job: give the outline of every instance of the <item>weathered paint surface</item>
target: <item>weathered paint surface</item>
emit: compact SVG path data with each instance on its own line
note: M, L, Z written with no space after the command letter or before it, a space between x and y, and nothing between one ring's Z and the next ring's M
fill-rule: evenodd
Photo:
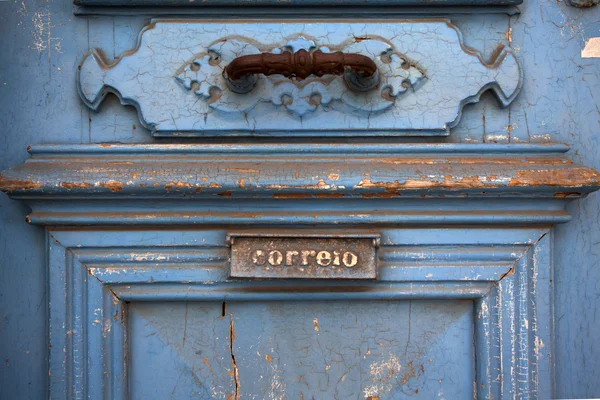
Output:
M203 399L208 389L214 398L242 398L241 394L263 393L263 398L283 398L282 386L287 385L286 393L324 393L323 398L335 397L338 390L360 398L378 397L395 399L400 393L418 395L417 390L426 398L471 398L551 397L550 277L551 236L547 226L536 228L426 228L382 229L380 279L371 282L293 281L233 282L228 280L225 231L210 229L84 229L52 229L49 234L50 297L50 364L53 372L50 381L51 397L102 397L108 394L121 399L133 391L143 396L154 387L186 399L192 393ZM307 327L319 349L297 348L304 340L301 327ZM151 378L159 366L166 365L165 380L159 384ZM260 379L262 357L277 369ZM363 378L340 384L344 372ZM356 335L367 335L356 353ZM325 385L323 381L337 378L337 383ZM204 330L214 334L199 337ZM334 367L334 358L344 364ZM144 361L152 355L154 363ZM274 373L283 378L270 379Z
M351 23L337 20L309 23L304 20L292 20L284 25L270 22L217 23L205 20L174 21L157 19L143 29L136 48L120 56L117 63L109 64L97 50L84 57L78 72L80 93L84 103L96 111L109 91L116 94L123 103L135 106L145 127L158 136L312 136L447 135L450 128L457 124L465 105L479 100L485 90L494 93L502 107L507 107L519 93L522 75L518 62L510 49L500 46L487 64L478 53L464 47L460 31L447 20L391 20L386 23ZM236 57L272 52L282 53L291 49L318 50L327 53L337 51L360 54L372 60L380 82L370 90L356 91L340 76L312 77L296 81L277 75L255 75L256 82L243 93L230 87L223 73Z
M122 108L114 98L107 98L98 115L85 110L77 97L74 78L79 57L93 47L100 47L109 58L135 46L137 33L145 23L144 17L98 17L87 20L71 16L71 2L26 0L17 2L0 2L2 40L0 44L4 56L1 65L3 79L0 83L0 124L3 128L0 144L0 170L22 163L28 156L24 149L29 145L42 143L151 142L150 134L142 128L133 110ZM480 16L457 16L452 19L463 31L466 44L480 50L488 60L498 43L510 44L522 63L525 77L521 95L507 112L498 111L493 98L484 95L481 103L466 108L461 123L444 142L518 142L561 141L572 146L571 156L575 162L599 169L600 144L597 134L600 124L598 116L598 59L581 59L581 52L589 38L598 36L600 8L575 9L561 2L531 0L521 5L521 15L512 17L500 14ZM45 329L47 295L43 229L27 225L23 218L29 211L25 205L0 195L0 275L0 308L3 312L0 328L1 333L0 398L45 398L49 373L45 363L48 345ZM594 335L600 328L598 313L598 256L600 202L596 193L583 201L576 200L568 207L574 220L556 228L553 235L545 235L541 242L546 247L551 237L554 244L554 301L537 302L545 307L554 307L555 324L554 352L556 397L599 397L600 387L597 378L600 367L600 354ZM537 340L534 350L547 349L552 340ZM483 315L496 304L482 302L476 305ZM106 180L108 192L119 193L118 186ZM533 322L518 327L523 338ZM408 279L415 279L414 269L403 269ZM550 255L537 252L535 259L547 260ZM135 257L161 257L141 251ZM456 268L446 268L444 274L458 273ZM515 204L506 200L494 204L497 210L501 204ZM479 268L470 272L476 275L489 269ZM436 277L431 270L422 279ZM175 180L171 188L186 184ZM170 240L169 234L161 233L162 240ZM531 269L532 273L549 272L542 269ZM423 255L416 253L411 256L418 260ZM468 208L476 203L460 203ZM495 271L500 277L508 271ZM507 281L506 290L515 286ZM507 324L506 330L518 328Z
M250 1L230 0L206 0L200 3L189 2L189 0L131 0L127 1L119 0L74 0L75 5L102 6L113 6L117 7L124 6L153 6L157 7L180 6L205 7L207 6L258 5L265 6L270 5L274 5L286 7L295 6L309 6L329 4L339 5L336 1L310 0L291 0L283 2L275 0L254 0ZM349 5L378 5L409 6L422 5L426 6L435 5L436 2L432 2L424 0L348 0L343 3ZM522 3L522 0L447 0L442 3L445 5L497 5L518 4Z
M586 195L600 185L600 174L591 168L575 164L563 154L567 149L564 145L514 145L510 146L465 144L443 145L364 146L358 145L261 146L245 145L219 152L222 146L188 145L115 145L35 146L29 151L35 156L25 163L0 173L0 190L15 198L31 198L60 195L71 198L124 197L134 195L138 198L157 197L207 199L217 196L229 198L281 198L283 194L292 200L295 194L307 198L330 194L346 198L398 197L411 198L487 197L500 196L574 198Z
M472 395L474 375L470 373L473 348L473 301L412 300L405 302L386 301L376 302L284 302L170 303L166 304L138 303L129 309L133 335L140 339L132 345L132 382L131 391L135 398L177 398L286 399L326 399L372 398L395 399L410 396L426 398L467 398ZM155 364L155 358L166 353L165 362L149 371L145 366ZM179 328L181 321L187 321L187 329L183 333ZM443 353L446 363L435 363ZM337 345L342 339L348 344L341 348ZM446 368L448 362L453 364L452 370ZM428 320L434 323L421 324Z

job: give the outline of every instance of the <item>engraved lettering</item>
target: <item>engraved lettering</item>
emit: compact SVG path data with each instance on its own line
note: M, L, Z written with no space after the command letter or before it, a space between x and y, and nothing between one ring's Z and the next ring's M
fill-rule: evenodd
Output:
M346 267L350 268L356 266L358 262L358 256L355 254L351 252L345 252L343 255L342 260L345 266Z
M331 257L331 253L327 251L321 251L317 254L316 258L317 262L320 266L325 267L330 265L332 260Z
M312 256L314 257L316 254L317 253L313 250L302 250L301 253L301 262L302 266L308 266L309 264L308 256Z
M252 260L255 265L263 265L266 263L265 254L263 250L255 250L253 254L252 255Z
M338 251L333 251L334 256L333 263L334 266L340 266L340 252Z
M314 250L273 250L269 251L267 256L267 251L263 250L256 250L250 255L254 265L261 266L268 264L272 266L278 266L283 265L288 266L295 266L299 264L304 267L316 264L322 267L334 266L335 267L343 266L349 268L355 267L358 263L358 256L354 253L349 251L343 252L337 250L331 251L322 250L318 252Z
M271 250L273 251L270 251L268 260L269 264L273 266L280 266L283 260L283 255L280 251L276 250Z
M236 278L267 278L342 279L377 279L377 242L369 237L351 238L323 237L312 236L306 237L272 237L268 236L254 237L241 237L231 240L231 261L230 276Z
M286 266L290 266L295 265L296 261L295 262L294 256L296 256L299 254L298 251L293 250L290 250L286 251L286 260L285 264Z

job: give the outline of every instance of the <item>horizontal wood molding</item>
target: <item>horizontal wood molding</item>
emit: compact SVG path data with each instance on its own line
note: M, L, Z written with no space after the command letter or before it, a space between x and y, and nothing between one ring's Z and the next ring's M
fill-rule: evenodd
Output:
M580 197L600 188L600 174L593 169L575 164L563 154L566 148L560 145L393 145L369 146L330 143L326 144L284 145L131 145L109 144L56 146L39 146L31 149L32 158L20 165L4 171L0 177L0 188L12 198L49 199L56 197L111 198L191 198L200 199L271 198L275 199L380 198L500 197L504 196L570 198Z
M356 0L347 2L343 5L328 3L317 0L288 2L284 3L267 0L257 0L252 4L246 1L242 2L231 0L226 3L218 0L195 2L187 0L168 1L162 0L132 2L120 0L78 0L73 6L73 14L78 15L119 15L178 16L200 16L221 19L250 18L265 19L275 18L280 19L304 17L314 19L347 18L371 18L386 19L410 15L445 16L451 14L500 14L515 15L520 13L518 6L523 0L455 0L441 4L433 4L424 0L371 1L367 2Z
M24 163L3 172L0 176L0 188L12 198L26 200L34 212L28 217L32 223L91 225L118 224L160 225L175 224L351 224L475 224L486 223L545 224L569 221L569 214L564 210L565 200L583 197L600 187L600 174L594 170L574 163L563 154L569 149L565 145L397 144L319 143L313 144L226 144L128 145L115 144L35 146L30 151L32 157Z

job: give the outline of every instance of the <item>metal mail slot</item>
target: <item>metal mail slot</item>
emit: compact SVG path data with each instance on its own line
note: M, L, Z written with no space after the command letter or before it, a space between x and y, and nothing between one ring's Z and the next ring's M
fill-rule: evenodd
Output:
M327 236L259 235L247 235L230 235L231 258L230 277L235 278L312 279L365 279L372 280L377 278L377 250L379 242L379 236L372 235L366 236Z

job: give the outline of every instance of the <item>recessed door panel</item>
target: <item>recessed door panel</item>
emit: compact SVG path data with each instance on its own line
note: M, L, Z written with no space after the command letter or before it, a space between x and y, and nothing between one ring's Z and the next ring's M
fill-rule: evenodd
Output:
M130 389L132 399L152 398L283 399L360 399L441 398L464 399L473 397L473 301L420 301L245 302L131 303L129 307L130 345Z

